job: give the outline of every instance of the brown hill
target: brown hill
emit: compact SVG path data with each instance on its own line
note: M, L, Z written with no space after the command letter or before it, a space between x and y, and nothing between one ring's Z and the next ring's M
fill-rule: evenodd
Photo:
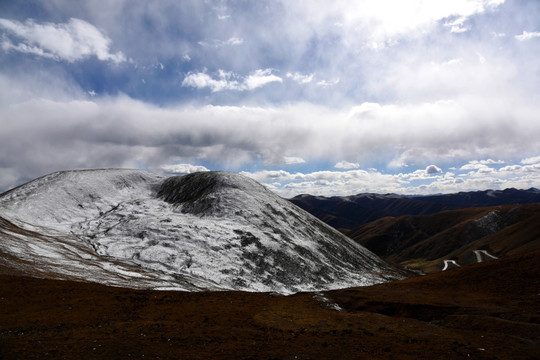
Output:
M377 286L318 293L302 293L291 296L277 296L267 293L221 292L188 293L134 290L67 281L47 280L0 274L0 359L321 359L538 359L540 355L540 250L462 268Z
M490 256L500 257L510 254L525 252L534 249L540 249L540 204L512 205L444 211L432 215L416 216L386 217L352 230L346 234L391 263L398 263L413 269L419 269L429 272L443 269L445 259L455 260L460 265L476 263L478 260L474 250L486 250ZM480 254L484 258L488 255Z

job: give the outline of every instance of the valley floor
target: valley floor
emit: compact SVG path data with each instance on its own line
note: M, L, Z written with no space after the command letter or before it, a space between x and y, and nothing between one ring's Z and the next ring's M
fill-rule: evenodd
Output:
M0 274L0 359L311 359L540 359L540 252L532 252L416 278L370 287L282 296L265 293L227 292L203 292L197 293L145 291L108 287L95 284L40 279Z

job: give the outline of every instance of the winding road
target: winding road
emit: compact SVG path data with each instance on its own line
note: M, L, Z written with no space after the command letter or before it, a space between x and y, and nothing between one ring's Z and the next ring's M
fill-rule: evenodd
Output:
M483 261L481 253L482 254L483 254L487 257L494 259L498 259L498 258L490 254L485 250L475 250L474 252L476 256L477 262L479 263Z
M444 266L442 270L443 271L447 270L449 267L449 266L453 265L457 267L462 267L454 260L444 260Z
M484 261L484 259L490 258L493 259L497 259L499 258L495 256L488 253L487 250L475 250L473 251L476 257L477 263L480 263ZM444 262L444 266L442 270L443 271L444 271L452 267L462 267L454 260L443 260Z

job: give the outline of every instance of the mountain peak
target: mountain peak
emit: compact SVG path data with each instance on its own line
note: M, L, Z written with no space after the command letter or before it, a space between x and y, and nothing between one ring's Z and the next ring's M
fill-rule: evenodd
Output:
M265 187L248 177L236 173L217 171L209 171L205 172L197 172L185 175L171 177L164 180L161 184L156 195L169 203L175 204L179 204L196 201L217 192L224 192L234 190L238 190L251 193L256 192L263 192L267 191Z
M232 289L258 291L292 292L367 285L401 277L398 273L372 253L248 177L228 172L203 172L168 178L141 171L102 170L55 173L27 184L8 194L0 195L0 206L12 233L24 233L24 242L0 230L0 238L5 237L5 241L0 243L0 252L33 259L34 267L42 273L75 278L96 281L96 277L85 269L99 266L125 280L116 284L148 286L140 279L152 272L161 282L176 283L180 289ZM91 257L93 266L84 262ZM40 261L52 257L55 261Z

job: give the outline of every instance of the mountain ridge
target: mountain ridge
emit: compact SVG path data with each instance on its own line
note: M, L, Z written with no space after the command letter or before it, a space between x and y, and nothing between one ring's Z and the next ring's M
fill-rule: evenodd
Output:
M328 197L303 194L290 199L290 201L337 229L341 229L345 232L378 219L389 216L396 217L404 215L429 215L445 210L453 210L465 208L530 203L540 203L540 190L534 187L524 190L520 190L513 188L509 188L502 190L483 190L448 194L411 196L411 195L364 193L347 196L336 196Z
M523 253L540 248L540 204L517 204L489 207L448 210L428 215L405 215L398 217L386 217L361 226L347 233L350 237L391 263L398 264L410 268L430 272L446 269L444 265L445 260L454 261L461 266L508 255ZM479 251L484 252L484 256L474 253Z

